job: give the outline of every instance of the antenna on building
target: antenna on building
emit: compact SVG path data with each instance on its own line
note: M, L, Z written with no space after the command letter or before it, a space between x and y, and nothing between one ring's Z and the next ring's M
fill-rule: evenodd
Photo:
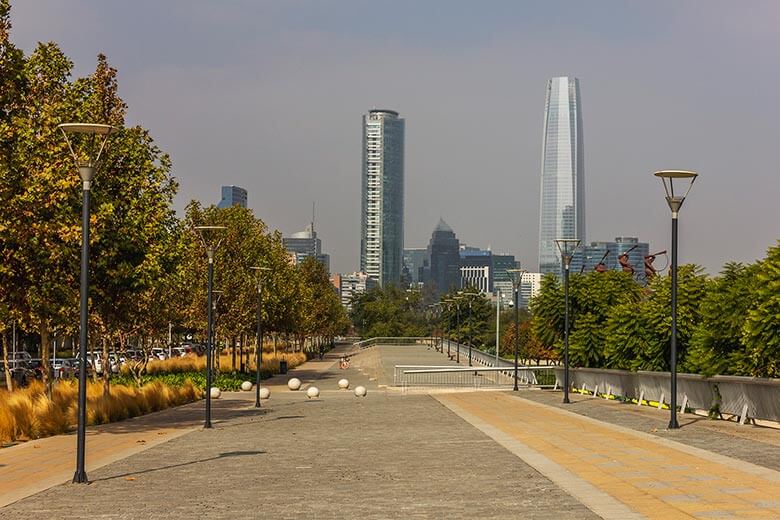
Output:
M315 212L315 207L316 201L313 201L312 204L312 213L311 228L312 236L314 236L314 232Z

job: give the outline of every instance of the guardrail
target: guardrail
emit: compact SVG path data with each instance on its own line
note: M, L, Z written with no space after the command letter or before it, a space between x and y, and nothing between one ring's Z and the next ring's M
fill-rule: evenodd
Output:
M706 377L694 374L678 374L677 393L677 402L681 403L681 409L708 410L716 409L720 412L739 417L741 425L750 419L780 421L780 379L756 378L736 376L722 376ZM651 401L662 407L668 404L671 395L670 372L629 371L587 368L570 368L570 380L572 388L588 392L595 396L613 396L635 401L639 404L647 404ZM562 386L563 376L563 367L555 366L556 387Z
M437 387L488 388L511 388L514 384L512 371L508 371L503 367L462 367L440 366L404 365L395 365L394 370L394 386L409 387ZM524 366L518 368L518 383L525 386L552 387L555 380L555 376L551 367L532 367Z
M429 337L375 337L353 343L353 346L362 349L367 348L379 344L385 345L406 346L420 345L431 346L440 344L440 339L438 338L427 336Z

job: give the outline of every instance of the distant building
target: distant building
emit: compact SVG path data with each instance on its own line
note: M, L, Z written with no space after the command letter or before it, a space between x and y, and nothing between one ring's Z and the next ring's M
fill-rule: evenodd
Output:
M323 254L321 250L321 241L314 230L314 225L312 222L307 228L302 231L292 234L291 237L283 238L283 245L290 255L294 255L295 263L298 264L308 257L312 257L321 262L329 273L330 264L330 258L328 254Z
M640 280L644 280L644 257L649 255L649 244L645 242L640 242L637 237L616 237L614 241L604 242L592 242L576 252L572 260L571 273L588 272L597 270L600 262L605 270L622 270L623 267L620 262L620 256L627 252L628 265L633 266L635 277Z
M501 291L502 300L506 302L513 298L513 286L508 271L510 269L518 268L518 264L513 255L506 255L492 254L493 288L493 292Z
M581 105L579 80L571 77L555 77L548 81L546 89L542 159L539 242L539 268L542 273L561 274L561 259L554 239L579 239L585 242L585 221L584 160Z
M381 287L390 284L399 285L401 281L404 234L404 162L405 122L396 111L389 110L371 110L363 119L362 195L361 220L360 269L378 282Z
M334 285L338 287L338 293L342 305L348 309L351 309L351 303L353 297L364 293L377 285L375 280L364 272L354 272L354 273L334 275L331 280Z
M460 250L460 262L461 288L473 287L483 293L493 293L493 267L492 252L488 250L475 250L471 249Z
M428 262L428 251L424 248L405 248L403 255L404 270L409 284L416 286L417 285L422 282L421 275Z
M518 297L519 301L519 308L528 308L531 299L537 295L541 288L541 282L543 274L538 272L532 273L528 272L523 274Z
M245 208L247 207L247 190L237 186L230 185L230 186L221 186L221 199L217 206L219 208L225 208L235 206L239 206Z
M460 256L459 251L460 243L451 227L441 218L432 234L427 250L430 267L428 278L425 283L434 287L437 295L445 294L454 289L461 287L460 272Z

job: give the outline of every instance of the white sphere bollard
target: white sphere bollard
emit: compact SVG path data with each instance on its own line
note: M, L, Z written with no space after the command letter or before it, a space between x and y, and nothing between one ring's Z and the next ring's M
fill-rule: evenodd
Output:
M349 387L349 382L348 380L343 378L338 381L338 385L339 389L348 389Z
M212 399L219 399L221 395L221 391L220 388L216 387L211 387L210 391L210 395Z
M367 393L367 389L363 386L359 386L357 387L356 387L354 392L356 397L365 397Z
M307 397L311 399L313 399L318 397L320 392L318 388L314 386L312 386L307 389Z
M244 391L251 391L253 387L253 386L252 382L248 381L244 381L241 385L241 390Z
M259 391L259 395L260 399L269 399L271 393L269 388L265 387L261 387Z
M291 390L296 391L300 389L302 383L301 382L298 378L291 378L288 382L288 388Z

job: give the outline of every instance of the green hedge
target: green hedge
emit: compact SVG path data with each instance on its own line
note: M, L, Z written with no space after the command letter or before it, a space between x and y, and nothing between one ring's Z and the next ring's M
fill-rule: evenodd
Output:
M177 387L183 386L188 379L201 391L205 391L206 387L206 376L204 372L183 372L181 373L172 373L149 375L142 376L141 383L143 385L153 381L159 381L170 386ZM212 384L224 391L239 391L242 381L254 381L256 376L252 373L230 372L232 373L220 373L215 379ZM135 381L131 376L117 375L111 377L111 382L115 384L121 384L131 386L135 386ZM268 378L270 374L261 373L262 378Z

